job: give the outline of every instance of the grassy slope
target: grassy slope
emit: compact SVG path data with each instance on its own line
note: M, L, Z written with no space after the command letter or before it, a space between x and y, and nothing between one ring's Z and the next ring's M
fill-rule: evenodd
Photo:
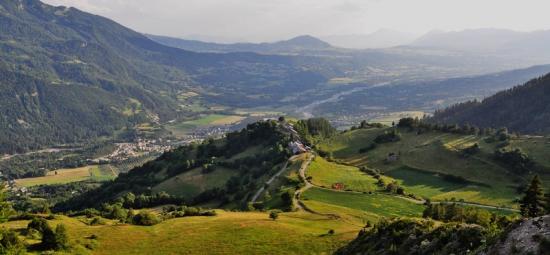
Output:
M338 183L344 184L344 189L364 192L373 191L377 189L376 182L377 180L371 176L360 171L357 167L341 165L329 162L321 157L316 157L307 170L307 176L312 177L311 181L314 185L324 187L331 188L333 184Z
M239 173L237 171L227 168L217 167L215 171L207 174L202 174L202 168L196 168L192 170L173 177L153 187L153 191L156 192L164 191L170 194L191 198L206 190L217 187L223 187L229 178Z
M289 213L281 214L278 220L274 221L268 218L268 213L258 213L220 212L218 216L212 217L191 217L168 220L152 227L146 227L126 225L113 225L89 226L73 218L60 217L49 224L54 225L61 222L68 227L69 234L73 240L84 244L90 242L87 238L93 234L98 236L99 245L93 250L93 254L125 254L273 254L330 254L356 236L359 226L344 224L341 221L305 213ZM4 224L11 228L24 229L29 221L17 221ZM326 235L329 229L335 229L335 235Z
M403 216L420 217L424 208L422 205L416 204L403 199L388 195L380 194L364 194L332 191L318 188L312 188L303 193L303 198L308 206L308 200L336 206L344 207L365 212L378 217L386 217ZM326 209L323 209L321 204L313 204L313 207L322 212L326 213Z
M382 170L385 174L395 178L405 187L406 191L437 200L441 200L454 198L474 202L495 205L514 205L513 200L518 197L514 187L525 180L509 173L509 171L494 162L491 156L496 144L488 144L483 141L483 137L470 136L433 132L419 135L402 129L402 140L398 142L379 145L376 149L363 154L358 153L359 149L368 146L376 136L384 131L383 129L361 129L341 134L327 141L320 145L321 149L333 152L334 157L348 164L359 166L364 165ZM549 164L540 149L544 151L545 142L539 141L535 145L525 146L527 151L532 150L534 160L538 160L543 164ZM475 143L481 144L482 152L474 156L466 158L460 155L459 150ZM438 174L449 174L466 178L472 183L462 184L452 183L442 179ZM390 152L401 154L400 161L388 164L384 161Z

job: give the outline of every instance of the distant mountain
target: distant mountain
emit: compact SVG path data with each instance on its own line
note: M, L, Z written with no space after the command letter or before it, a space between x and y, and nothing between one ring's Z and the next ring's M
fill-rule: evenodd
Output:
M321 39L335 46L344 48L359 49L365 49L386 48L410 44L412 42L418 37L413 34L407 33L386 29L382 29L370 34L361 34L339 35L335 35L325 36L321 37Z
M490 29L474 29L459 31L448 32L440 31L432 31L414 41L409 45L415 47L432 48L461 51L476 52L486 54L500 54L504 56L526 56L536 59L547 59L550 55L550 51L548 51L548 45L550 45L550 30L543 30L531 32L523 32L501 29Z
M322 50L332 48L331 45L317 38L306 35L296 37L288 40L269 43L245 43L225 44L205 42L194 40L189 40L163 36L146 35L151 39L157 42L168 46L192 51L203 52L216 52L220 53L229 52L251 52L275 54L288 53L295 53L307 50Z
M314 67L318 61L307 58L259 55L253 53L203 54L173 48L159 44L138 33L105 18L80 11L74 8L54 7L35 0L2 0L0 5L0 94L3 98L0 104L0 154L39 148L45 145L81 142L101 136L108 136L139 123L154 121L162 122L190 114L178 97L180 93L191 91L198 92L204 102L222 102L227 105L244 106L265 105L285 96L299 86L304 89L313 87L325 80L319 69L315 71L304 69L302 65ZM305 44L316 44L313 40L303 38L282 45Z
M550 73L542 77L534 79L521 86L518 86L498 93L481 101L471 101L458 104L441 111L437 111L430 121L456 124L467 123L481 127L506 127L513 131L525 133L544 134L550 133Z

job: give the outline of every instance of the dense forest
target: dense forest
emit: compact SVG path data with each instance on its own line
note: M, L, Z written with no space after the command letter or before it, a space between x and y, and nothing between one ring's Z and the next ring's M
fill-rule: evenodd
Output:
M469 101L455 105L443 110L436 111L434 116L428 121L455 124L466 124L466 123L480 127L506 127L511 130L516 132L537 134L548 133L550 130L550 100L550 74L534 79L521 86L517 86L511 89L500 92L481 101Z

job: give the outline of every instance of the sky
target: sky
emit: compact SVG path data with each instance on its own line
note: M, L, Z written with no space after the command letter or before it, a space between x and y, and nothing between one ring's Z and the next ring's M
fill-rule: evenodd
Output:
M247 41L252 42L275 41L306 34L318 36L372 33L380 29L388 29L420 35L435 29L451 31L480 28L499 28L526 31L550 29L550 19L547 14L550 9L550 1L546 0L42 0L53 5L72 6L96 14L110 18L126 26L143 33L226 42Z

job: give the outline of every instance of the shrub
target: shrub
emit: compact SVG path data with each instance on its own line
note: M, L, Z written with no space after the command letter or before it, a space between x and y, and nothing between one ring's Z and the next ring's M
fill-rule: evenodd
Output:
M11 230L4 229L0 230L0 254L24 254L25 249L24 244L18 237L16 232L15 232Z
M133 217L133 220L132 220L135 225L148 226L156 225L157 224L161 222L160 218L155 215L155 214L148 212L146 212L142 211Z
M59 224L56 226L55 233L55 244L54 246L56 250L65 250L70 247L69 246L69 239L68 234L66 228L64 224Z
M269 218L273 220L276 220L279 216L279 212L277 211L271 211L269 215Z

